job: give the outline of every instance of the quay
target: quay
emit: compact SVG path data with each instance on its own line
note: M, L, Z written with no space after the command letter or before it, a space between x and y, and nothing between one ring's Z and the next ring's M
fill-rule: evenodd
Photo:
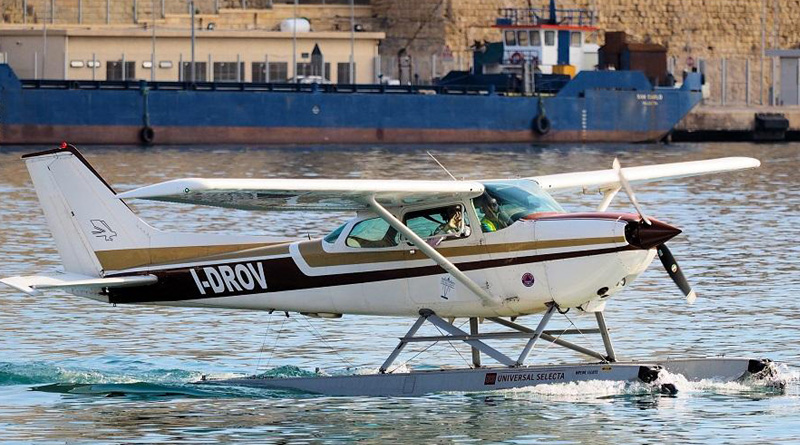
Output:
M684 141L688 142L703 141L800 141L800 106L712 106L702 105L697 107L685 116L677 125L670 136L672 141Z

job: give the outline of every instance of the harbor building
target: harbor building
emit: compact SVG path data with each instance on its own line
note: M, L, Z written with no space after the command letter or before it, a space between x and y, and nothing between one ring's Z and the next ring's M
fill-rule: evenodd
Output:
M193 40L190 30L157 30L155 40L151 29L114 27L55 26L44 35L41 29L3 29L0 33L0 50L19 77L31 79L193 81L268 82L287 82L297 75L300 81L313 79L325 83L377 83L378 46L385 34L373 32L350 33L333 31L315 32L220 30L197 31ZM351 48L353 53L355 77L350 76ZM192 53L195 69L192 73ZM297 71L292 69L294 60Z
M309 4L305 1L292 5L257 2L229 4L225 2L196 1L192 11L186 1L29 0L4 2L3 13L4 24L0 31L0 55L21 78L33 79L199 81L266 82L309 81L324 83L377 83L380 75L379 45L386 35L382 32L369 32L360 24L350 29L350 23L367 19L373 10L361 0L352 5L334 0L323 5Z

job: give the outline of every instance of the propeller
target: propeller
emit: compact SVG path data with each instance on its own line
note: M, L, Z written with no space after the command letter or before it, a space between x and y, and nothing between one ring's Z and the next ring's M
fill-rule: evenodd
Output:
M695 292L691 287L670 250L664 242L656 246L658 256L662 264L670 277L683 293L688 303L693 304L697 297ZM652 221L647 218L643 212L635 196L634 191L625 177L619 161L615 158L613 162L612 167L617 174L621 186L641 218L643 222L654 229ZM657 222L656 226L664 226L664 224Z
M666 244L662 244L657 247L657 252L662 264L671 278L684 294L688 303L693 304L696 299L696 294L689 284L677 262Z
M632 188L627 180L624 175L622 171L620 163L616 157L612 163L612 167L616 172L621 185L629 199L638 213L642 219L647 225L651 225L650 221L644 214L639 205L634 192Z

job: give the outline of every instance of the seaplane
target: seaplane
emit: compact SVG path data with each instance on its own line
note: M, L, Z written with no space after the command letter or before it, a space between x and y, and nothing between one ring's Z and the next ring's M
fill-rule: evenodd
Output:
M766 359L720 357L627 361L617 359L603 311L616 294L629 287L657 256L689 303L697 298L666 243L682 231L644 213L635 196L632 184L756 168L761 164L757 159L737 157L622 168L616 158L610 169L511 179L467 180L255 179L209 178L175 179L122 192L115 191L74 146L64 143L58 148L23 156L64 268L61 273L3 278L1 282L33 297L55 289L113 305L132 304L275 311L325 318L365 315L416 318L379 370L371 374L329 375L289 378L260 375L222 380L204 379L205 384L241 385L335 395L411 396L444 391L484 391L591 380L632 381L658 385L661 374L678 373L689 379L769 379L778 373L774 363ZM125 201L150 200L256 211L355 212L355 216L319 240L194 233L168 233L153 228L135 214ZM472 351L471 367L397 371L391 365L411 342L465 342ZM548 342L589 357L589 361L570 364L526 364L536 342ZM590 212L567 213L551 194L570 190L599 194L598 206ZM553 316L570 310L594 315L597 328L554 331L545 329ZM601 335L604 350L597 351L563 338L574 333ZM619 191L626 193L636 213L619 213L606 211ZM504 353L488 343L509 339L524 345L517 356ZM427 322L438 328L440 336L418 336L417 332ZM491 323L503 332L480 330L481 323ZM458 319L470 321L468 332L453 322ZM534 328L521 324L522 318L539 320ZM662 382L660 390L674 391L674 385ZM493 361L488 365L481 362L484 355Z

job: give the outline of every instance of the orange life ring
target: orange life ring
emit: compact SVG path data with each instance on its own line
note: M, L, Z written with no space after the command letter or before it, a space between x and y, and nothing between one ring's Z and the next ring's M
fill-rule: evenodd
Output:
M519 52L515 52L515 53L511 55L510 59L509 59L512 64L519 64L523 63L525 59L523 55Z

